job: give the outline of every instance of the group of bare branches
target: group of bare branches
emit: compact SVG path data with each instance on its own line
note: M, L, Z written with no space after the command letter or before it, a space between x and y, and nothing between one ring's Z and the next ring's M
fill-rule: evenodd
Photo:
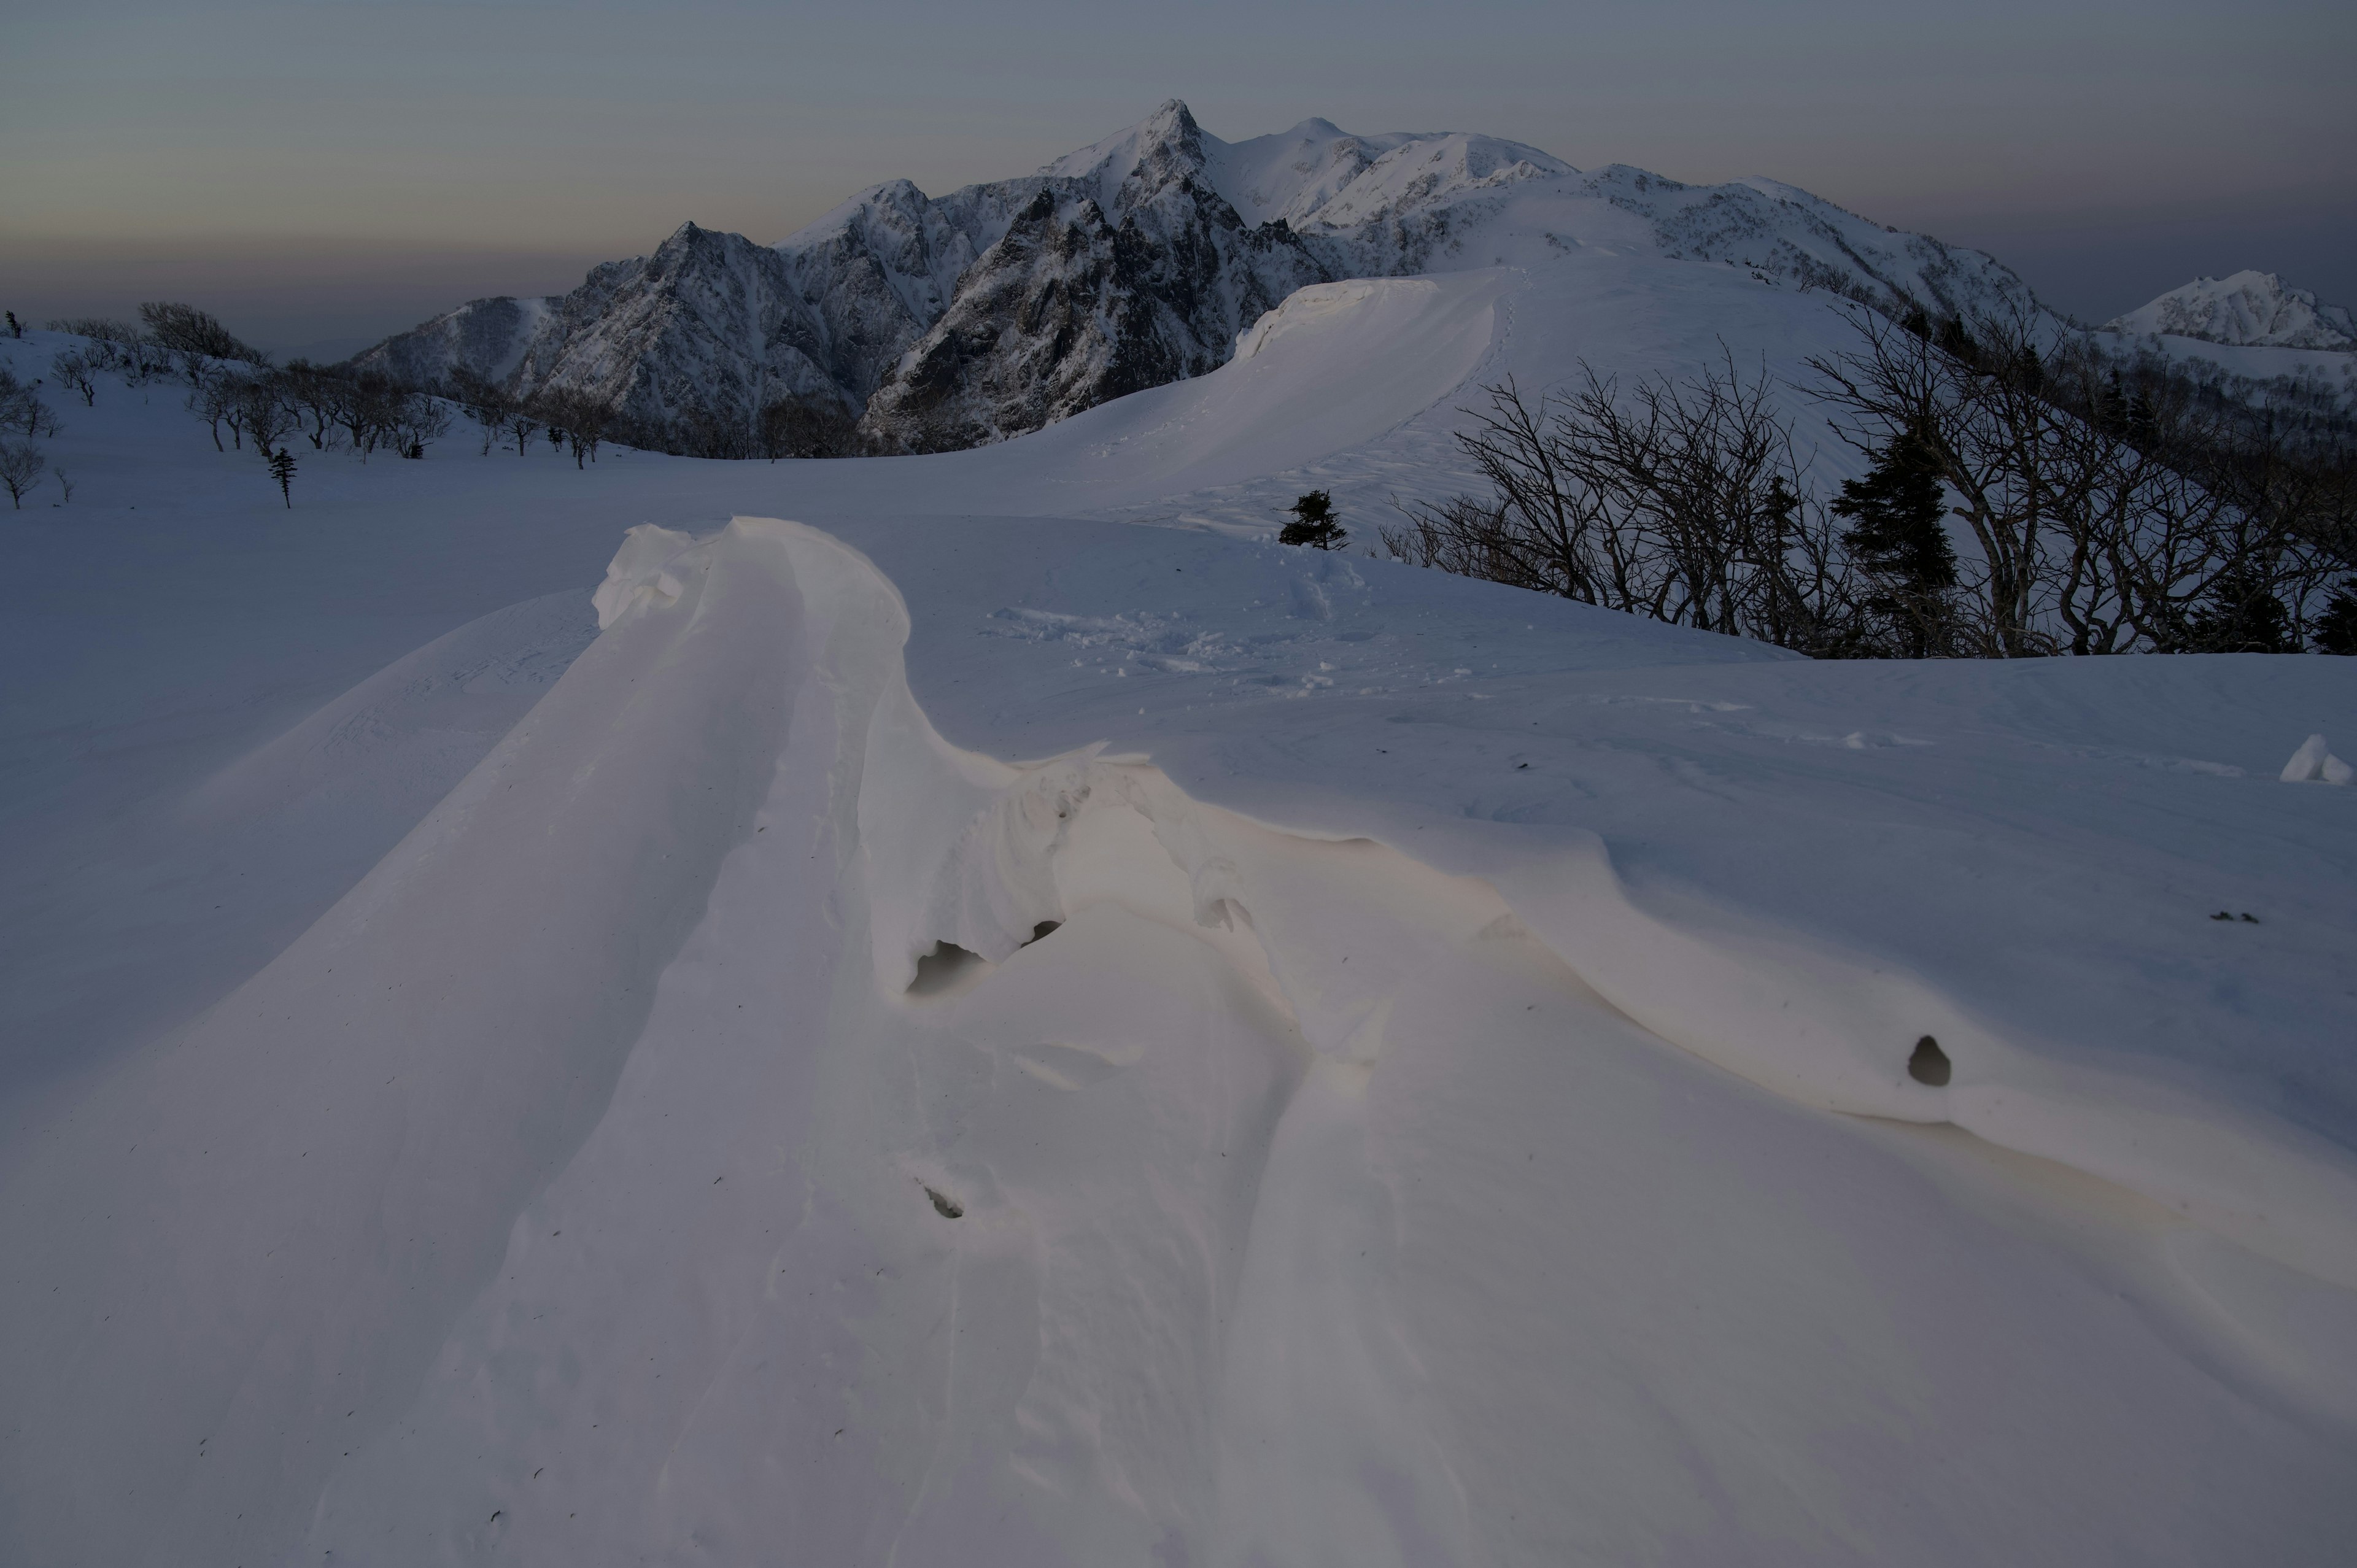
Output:
M1777 415L1766 376L1745 377L1727 357L1680 384L1657 377L1628 389L1583 367L1583 381L1564 392L1528 401L1511 381L1496 385L1459 442L1492 490L1410 510L1405 527L1380 531L1385 546L1399 558L1670 622L1818 651L1841 634L1825 614L1848 591L1829 518L1809 495L1789 424Z
M52 473L70 500L72 485L62 469L48 469L43 451L34 438L57 435L59 427L54 413L38 394L38 386L21 383L11 371L0 367L0 487L9 494L13 510L21 510L23 499L47 471Z
M1858 307L1849 348L1809 360L1810 382L1792 390L1723 356L1681 381L1657 375L1627 386L1586 369L1576 384L1530 399L1510 381L1494 386L1458 441L1490 490L1405 509L1405 523L1381 534L1394 557L1686 626L1759 639L1821 657L2009 657L2137 651L2357 651L2357 449L2346 418L2278 422L2147 363L2123 368L2075 337L2043 341L2032 317L1894 321ZM1828 498L1814 489L1779 398L1788 389L1813 399L1870 466Z
M451 415L440 401L425 393L400 387L382 377L351 373L298 360L282 368L241 369L217 360L193 371L188 406L207 423L217 450L253 448L266 460L296 435L308 440L314 451L348 449L365 458L382 450L408 458L422 458L429 443L448 432Z
M95 317L58 318L47 321L48 329L83 338L85 347L70 352L83 374L77 390L89 403L95 393L86 377L91 371L117 373L132 387L172 376L191 380L219 360L259 367L268 365L269 356L240 341L211 314L179 302L148 302L139 306L139 321Z
M2297 651L2349 591L2357 567L2357 451L2345 423L2309 421L2302 428L2200 395L2196 383L2150 366L2127 371L2075 336L2041 346L2033 322L2014 317L1933 327L1921 318L1896 323L1859 311L1854 347L1811 360L1814 394L1834 411L1835 428L1858 449L1878 454L1906 442L1935 474L1972 548L1947 614L1952 651L1998 657L2137 651Z
M481 435L481 454L487 456L503 440L511 440L519 456L527 454L534 434L544 434L554 450L570 449L578 467L596 460L598 449L620 423L613 404L579 389L548 388L525 398L517 395L500 383L461 368L453 374L447 394L477 425Z

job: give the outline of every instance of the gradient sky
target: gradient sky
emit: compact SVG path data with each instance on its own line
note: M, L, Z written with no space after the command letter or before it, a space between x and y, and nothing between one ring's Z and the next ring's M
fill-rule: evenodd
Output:
M1513 0L1158 5L1034 0L993 6L899 0L827 6L735 0L0 0L0 300L24 317L125 311L141 297L190 298L266 348L340 353L474 295L564 291L594 262L646 252L684 219L772 242L866 185L904 175L930 192L1028 171L1182 96L1209 132L1233 141L1321 114L1352 131L1471 129L1534 144L1582 167L1626 161L1690 182L1768 174L1886 222L1991 250L2059 306L2100 320L2194 276L2253 266L2357 305L2357 5L2038 2L1531 5Z

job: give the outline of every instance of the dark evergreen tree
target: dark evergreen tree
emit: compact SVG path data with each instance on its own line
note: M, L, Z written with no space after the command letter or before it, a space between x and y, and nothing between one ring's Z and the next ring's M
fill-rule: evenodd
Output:
M2312 628L2317 648L2323 653L2357 657L2357 584L2338 589L2330 598L2324 610L2313 620Z
M1278 538L1281 544L1310 547L1329 551L1340 547L1348 539L1347 533L1335 520L1329 493L1321 489L1305 493L1287 510L1296 521L1285 524Z
M1943 525L1945 506L1938 454L1927 433L1919 428L1903 431L1878 454L1867 476L1845 482L1830 510L1852 521L1842 540L1858 567L1876 587L1866 607L1889 625L1904 657L1923 658L1943 650L1951 592L1956 584L1957 563Z
M291 510L291 480L295 474L296 466L295 458L287 449L280 448L274 453L268 461L269 471L281 487L283 499L287 508Z
M2261 573L2241 564L2220 571L2189 621L2187 642L2182 651L2282 653L2299 651L2299 640L2290 617L2272 584Z

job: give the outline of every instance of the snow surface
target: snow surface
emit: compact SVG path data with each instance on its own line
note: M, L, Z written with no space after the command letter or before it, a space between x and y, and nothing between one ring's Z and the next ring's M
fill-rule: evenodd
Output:
M1446 493L1448 433L1483 379L1686 369L1718 349L1788 370L1835 329L1825 302L1728 267L1579 244L1556 261L1307 289L1244 335L1232 363L993 447L932 457L768 465L437 448L421 464L305 454L287 510L250 453L220 454L162 384L60 410L74 500L16 514L0 639L0 1557L21 1562L1191 1563L2322 1562L2357 1528L2356 794L2277 782L2303 737L2349 729L2357 662L2266 656L1841 665L1268 537L1289 494L1325 484L1362 534L1386 495ZM35 332L0 358L29 379L60 341ZM1927 1034L1953 1068L1944 1087L1909 1075Z

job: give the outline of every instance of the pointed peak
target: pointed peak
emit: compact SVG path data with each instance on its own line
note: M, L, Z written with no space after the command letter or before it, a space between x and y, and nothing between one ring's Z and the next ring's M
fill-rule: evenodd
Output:
M1165 101L1139 125L1142 131L1156 132L1160 131L1200 134L1200 128L1188 105L1181 100L1175 97Z

